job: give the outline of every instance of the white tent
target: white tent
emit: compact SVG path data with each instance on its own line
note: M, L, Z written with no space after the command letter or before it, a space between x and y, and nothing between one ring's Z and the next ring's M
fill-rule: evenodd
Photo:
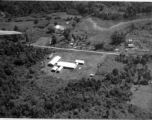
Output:
M60 66L57 70L58 74L63 68L63 66Z
M56 56L47 64L50 65L54 65L62 58L60 56Z
M76 63L84 65L82 64L86 63L82 60L75 60Z
M12 35L19 34L23 34L23 33L15 31L6 31L0 30L0 35Z
M56 66L54 66L51 71L54 72L59 68Z
M61 66L67 68L75 69L77 66L75 63L66 62L60 61L58 63L57 61L57 66Z
M135 47L134 44L128 44L128 47L131 48Z

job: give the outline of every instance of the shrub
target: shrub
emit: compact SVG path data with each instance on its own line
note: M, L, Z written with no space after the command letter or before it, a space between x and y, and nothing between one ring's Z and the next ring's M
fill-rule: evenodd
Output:
M67 12L67 14L74 15L78 15L80 13L75 9L68 9Z
M123 33L116 31L111 35L112 44L117 45L118 45L123 42L125 42L125 35Z
M15 24L14 29L14 31L18 31L19 30L17 26Z
M37 18L35 21L34 19L34 24L38 24L39 20Z
M110 45L105 44L103 47L104 50L107 51L114 51L115 47L116 46Z

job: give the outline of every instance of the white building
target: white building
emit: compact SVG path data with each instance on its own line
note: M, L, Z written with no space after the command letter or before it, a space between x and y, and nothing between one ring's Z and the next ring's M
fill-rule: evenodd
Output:
M85 62L82 60L75 60L76 63L83 65Z
M58 63L57 61L57 66L61 66L65 68L75 69L77 66L77 64L68 62L59 61Z
M129 49L130 48L134 48L135 47L134 44L128 44Z
M56 25L55 28L57 30L61 30L61 31L65 30L65 27L60 25Z
M63 66L60 66L57 70L56 72L59 73L63 68Z
M59 68L56 66L54 66L51 71L54 72Z
M48 64L48 65L52 65L52 66L56 64L61 58L60 56L55 56Z

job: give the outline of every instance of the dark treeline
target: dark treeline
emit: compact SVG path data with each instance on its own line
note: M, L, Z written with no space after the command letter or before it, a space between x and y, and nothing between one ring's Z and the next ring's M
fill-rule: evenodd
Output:
M0 4L0 11L4 12L9 16L25 16L29 15L33 13L49 13L63 11L61 12L66 12L70 14L76 14L85 15L92 14L92 12L94 16L107 20L123 18L130 17L138 14L139 13L145 13L152 12L152 3L148 2L75 2L71 1L67 2L63 1L58 2L56 1L44 1L46 2L38 1L17 1L19 2L11 1L1 1Z

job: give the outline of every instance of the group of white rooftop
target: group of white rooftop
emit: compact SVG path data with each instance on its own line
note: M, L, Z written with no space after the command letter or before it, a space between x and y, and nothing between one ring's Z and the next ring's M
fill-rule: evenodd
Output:
M53 66L52 70L51 71L60 73L59 72L64 68L75 69L79 63L80 64L83 65L85 62L82 60L75 60L75 63L68 62L62 61L58 61L62 58L60 56L56 56L48 63L49 67L50 65Z

